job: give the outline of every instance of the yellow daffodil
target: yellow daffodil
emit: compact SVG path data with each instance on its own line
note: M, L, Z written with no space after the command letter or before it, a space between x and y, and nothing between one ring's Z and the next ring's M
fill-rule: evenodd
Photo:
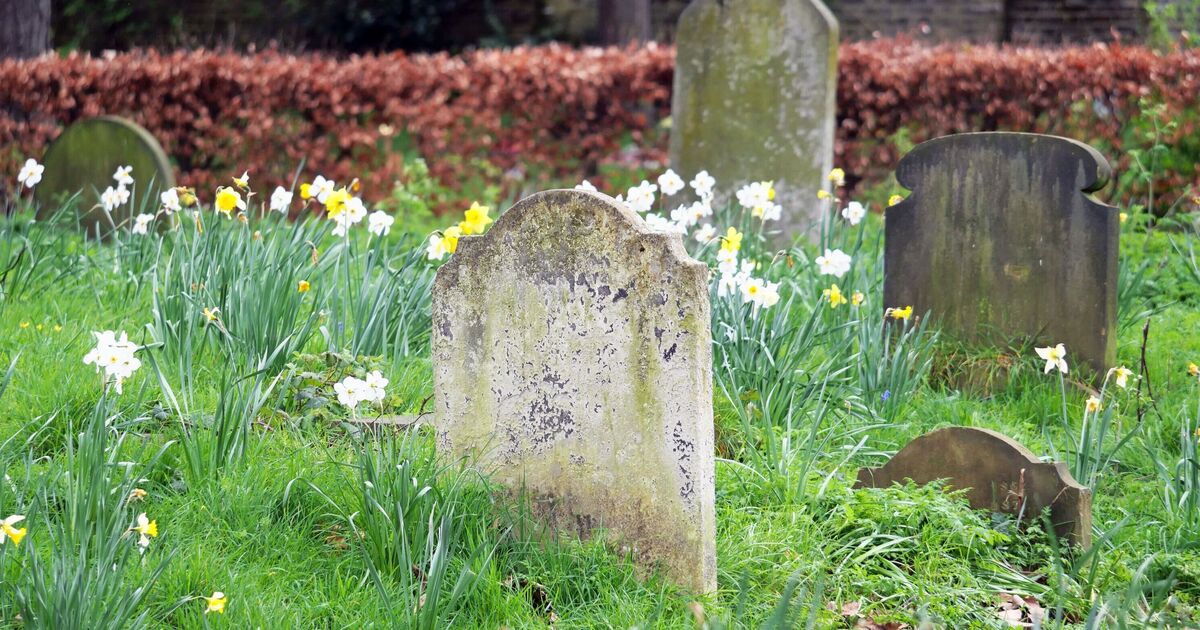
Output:
M352 197L348 190L344 186L329 193L326 199L325 204L328 217L332 219L341 214L346 208L348 203Z
M776 192L773 181L768 181L770 182L766 182L767 192L767 199L772 202L776 196Z
M726 234L722 238L721 249L728 252L739 252L743 236L736 228L731 226L727 230Z
M1122 213L1119 213L1119 220L1122 224L1126 222L1128 218L1128 214L1124 212L1120 212Z
M216 307L208 308L210 307L204 307L201 312L208 322L216 321L219 317L220 309Z
M127 499L127 503L144 500L148 493L144 489L138 488L134 488Z
M306 280L300 280L298 283L297 292L304 293L309 291L311 287L310 282Z
M909 305L902 308L889 308L885 310L885 317L889 317L895 320L908 320L912 317L913 311L913 305Z
M239 192L233 188L229 187L220 187L217 192L215 201L217 210L228 216L236 209L245 210L246 205Z
M11 540L15 546L20 544L27 532L26 528L17 529L15 526L26 518L22 515L12 515L0 522L0 543L4 543L7 540Z
M845 185L845 173L843 169L839 168L833 168L828 175L828 180L833 183L834 186L841 187Z
M481 205L477 202L473 202L470 208L465 211L465 220L459 224L463 234L469 235L474 234L482 234L486 229L487 225L494 221L489 217L489 207Z
M53 328L54 332L61 332L63 328L61 325L56 324Z
M1133 374L1132 371L1123 366L1113 369L1113 373L1116 385L1122 388L1126 388L1128 378Z
M1187 370L1189 376L1196 377L1200 377L1200 367L1195 363L1189 363Z
M826 190L822 189L817 192L817 197L822 200L829 199L832 195Z
M309 200L312 196L312 183L302 183L300 187L300 195L303 200Z
M1092 396L1087 399L1086 404L1086 408L1087 412L1094 413L1100 410L1101 403L1100 399L1094 396Z
M894 194L889 197L888 202L888 206L893 206L899 203L905 198L898 194Z
M865 297L863 293L855 290L851 297L851 306L859 306L864 301Z
M463 234L461 229L457 226L452 226L443 231L442 240L446 251L451 254L455 253L459 239Z
M24 321L19 323L19 328L22 329L26 329L30 327L31 323L27 321Z
M829 300L830 308L836 308L841 305L848 303L847 299L840 289L837 284L832 284L830 288L823 290L823 297Z
M248 171L244 171L241 177L233 177L232 179L234 183L239 189L244 190L248 190L249 182Z
M214 613L223 614L227 603L227 598L223 592L217 591L208 597L204 597L206 604L205 614Z

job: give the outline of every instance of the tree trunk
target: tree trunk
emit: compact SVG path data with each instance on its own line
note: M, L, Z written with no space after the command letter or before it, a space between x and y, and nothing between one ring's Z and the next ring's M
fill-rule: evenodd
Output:
M0 0L0 59L11 57L25 58L38 56L50 48L51 0Z
M652 39L652 28L650 0L599 0L598 11L598 18L600 34L600 43L606 45L622 45L632 42L645 42Z

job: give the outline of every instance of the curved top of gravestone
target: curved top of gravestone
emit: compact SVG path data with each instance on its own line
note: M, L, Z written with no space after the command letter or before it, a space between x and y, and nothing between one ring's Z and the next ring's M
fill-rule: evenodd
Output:
M662 253L681 267L689 267L707 274L707 265L694 259L686 252L680 236L652 229L638 214L624 204L602 193L568 189L557 189L536 193L521 200L500 216L485 234L460 237L455 254L437 273L437 282L447 286L457 283L461 268L470 268L491 254L491 249L497 245L511 249L522 248L522 240L535 233L543 235L538 238L553 238L545 235L568 234L575 243L582 239L595 243L598 253L611 249L632 236L641 246L659 247ZM545 259L535 259L536 269L530 269L531 273L542 274L549 272ZM551 241L522 249L556 249ZM616 220L597 221L593 215L598 212Z
M900 184L909 190L919 191L926 173L936 170L970 171L974 163L964 158L969 154L985 151L1001 152L1013 156L1024 156L1028 169L1042 164L1051 167L1065 165L1073 170L1060 174L1068 178L1075 177L1079 192L1094 192L1106 186L1111 177L1111 167L1103 155L1089 145L1072 139L1058 136L1018 132L973 132L950 135L930 140L919 145L903 157L897 166L896 177ZM963 176L985 178L996 177L997 173L980 173L964 172ZM893 208L903 209L904 201Z
M169 159L156 139L144 128L126 119L115 116L104 116L76 122L63 131L47 150L43 159L45 169L41 183L35 190L42 216L57 211L59 203L77 193L83 193L79 206L83 225L88 228L103 220L103 224L108 224L101 209L90 210L98 201L98 195L108 187L116 185L112 175L121 166L131 166L134 180L134 193L140 197L149 194L156 198L158 192L174 186L175 182ZM135 199L120 208L112 219L117 223L130 215Z

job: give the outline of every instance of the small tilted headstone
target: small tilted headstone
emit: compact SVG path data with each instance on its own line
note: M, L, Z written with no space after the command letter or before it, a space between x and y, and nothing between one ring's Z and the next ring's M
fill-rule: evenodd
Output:
M913 306L916 313L930 312L943 329L962 341L1003 346L1033 341L1040 345L1064 343L1069 354L1102 375L1115 362L1118 235L1118 210L1098 202L1089 194L1105 186L1111 173L1107 161L1089 145L1063 138L1036 134L993 132L952 135L922 143L900 161L896 179L913 193L886 213L884 298L888 306Z
M882 467L859 469L856 487L886 487L909 480L921 484L944 479L950 488L964 491L971 508L1019 516L1024 522L1039 518L1048 506L1056 534L1083 548L1089 547L1091 540L1091 490L1077 483L1063 462L1043 463L1025 447L1008 437L990 430L964 427L950 427L937 430L913 440Z
M825 206L817 197L833 165L837 70L838 24L821 0L695 0L683 11L678 24L670 148L672 167L687 177L706 169L728 195L749 181L774 180L779 195L776 201L784 208L780 226L790 235L815 229Z
M438 271L433 294L435 422L442 454L467 460L513 490L524 490L536 514L557 531L585 535L602 528L628 548L641 567L656 567L683 586L703 593L715 589L715 523L710 310L707 266L688 257L679 236L652 231L636 213L605 195L557 189L528 197L503 214L485 235L462 237L451 260Z
M98 224L102 232L109 227L109 220L99 205L99 196L107 187L116 185L113 176L118 168L130 165L134 186L132 192L139 198L149 195L154 200L149 211L158 210L157 200L160 192L175 185L172 167L162 147L148 131L131 121L116 116L105 116L76 122L63 131L47 150L43 160L45 168L42 181L35 191L42 217L56 212L63 201L80 192L79 207L82 225L91 233ZM113 210L112 222L119 224L135 213L134 200Z

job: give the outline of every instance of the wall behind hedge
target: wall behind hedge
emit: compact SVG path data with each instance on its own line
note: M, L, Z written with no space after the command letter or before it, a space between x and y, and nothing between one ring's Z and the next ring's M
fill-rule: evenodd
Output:
M666 135L654 129L669 112L674 53L672 48L651 45L628 50L547 46L471 52L460 56L391 54L342 58L319 55L131 52L103 58L80 55L0 62L0 172L14 174L25 155L38 157L67 122L102 114L126 115L154 132L178 164L182 182L205 190L248 168L260 188L288 183L300 160L307 160L306 173L319 172L342 181L354 175L363 177L368 198L386 195L403 162L383 147L404 147L427 157L435 174L449 185L477 175L485 162L505 171L514 167L568 181L592 174L599 163L616 160L622 145L643 144L648 158L664 159ZM1137 99L1152 96L1167 103L1169 116L1180 124L1169 133L1172 145L1200 157L1193 108L1200 90L1200 55L1182 52L1161 55L1145 48L1115 45L1057 48L1005 48L957 45L926 46L898 39L841 45L837 160L855 180L885 178L899 156L898 145L956 132L998 129L1060 133L1094 142L1114 161L1125 161L1125 150L1144 143ZM1176 160L1164 186L1178 188L1197 179L1195 160ZM0 186L13 186L13 177L6 176Z

